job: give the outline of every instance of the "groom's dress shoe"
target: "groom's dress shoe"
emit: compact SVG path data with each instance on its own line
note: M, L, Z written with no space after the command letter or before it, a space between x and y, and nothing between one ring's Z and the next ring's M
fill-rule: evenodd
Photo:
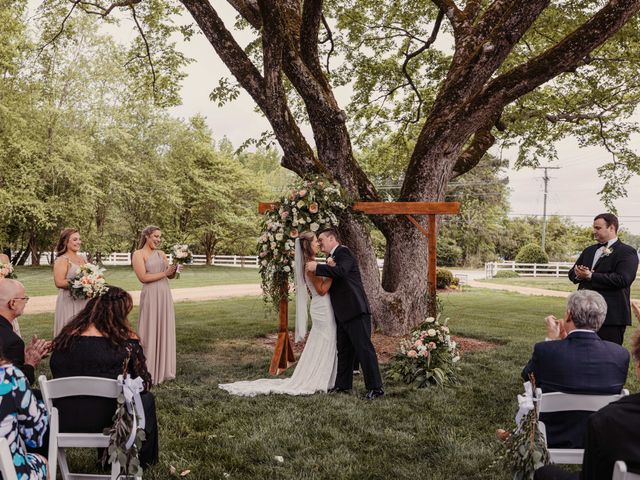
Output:
M384 396L384 391L381 389L375 389L373 390L369 390L365 396L363 398L366 400L373 400L380 397Z
M351 392L351 390L347 389L337 388L335 387L328 390L327 393L332 394L350 394Z

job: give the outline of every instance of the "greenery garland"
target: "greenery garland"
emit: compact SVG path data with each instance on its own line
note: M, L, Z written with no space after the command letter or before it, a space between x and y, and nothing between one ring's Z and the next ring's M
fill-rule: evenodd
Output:
M258 240L259 269L264 299L278 308L281 298L289 293L281 288L292 279L294 271L293 267L295 248L295 239L304 231L318 232L324 229L337 226L340 214L345 211L350 203L339 184L320 177L315 177L297 181L277 204L277 208L266 212L262 220L261 227L262 233Z

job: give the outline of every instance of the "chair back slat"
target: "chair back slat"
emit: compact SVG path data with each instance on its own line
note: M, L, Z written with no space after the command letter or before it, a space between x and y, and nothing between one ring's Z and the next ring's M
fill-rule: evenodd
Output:
M640 474L632 473L627 470L626 462L620 460L615 462L612 480L640 480Z
M116 380L96 377L88 377L84 376L70 377L49 380L43 375L39 377L39 382L43 397L48 407L52 408L52 400L72 396L79 396L84 395L89 396L111 398L117 398L119 393L119 387Z
M2 478L5 480L17 480L17 476L13 462L12 456L10 450L9 443L5 437L0 437L0 473L2 473Z
M568 411L597 411L609 404L620 399L630 393L625 388L620 394L610 395L596 395L570 394L558 392L546 393L542 394L540 389L536 389L536 395L539 405L539 413L559 412Z

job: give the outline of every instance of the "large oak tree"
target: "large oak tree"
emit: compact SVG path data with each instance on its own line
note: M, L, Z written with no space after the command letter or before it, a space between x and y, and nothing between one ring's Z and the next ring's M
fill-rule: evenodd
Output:
M137 58L149 60L145 75L159 99L170 80L170 72L162 72L163 59L171 59L171 14L187 11L230 71L238 85L248 93L269 122L282 154L282 165L302 176L312 173L330 174L359 200L376 201L381 198L372 181L357 162L357 146L374 146L381 137L397 146L400 188L399 201L443 201L449 181L474 168L493 144L519 145L521 164L554 155L553 141L575 134L582 144L601 144L611 152L611 162L603 167L605 200L624 193L624 181L640 164L628 144L634 124L628 119L638 103L637 67L640 0L565 0L431 0L398 1L390 0L227 0L238 13L237 25L226 24L210 0L181 0L180 4L158 0L62 0L50 3L108 18L117 10L132 16L140 33ZM366 226L354 218L346 218L340 229L359 259L375 320L388 333L404 332L423 318L426 308L426 248L424 238L405 218L379 215L370 219L388 240L381 282ZM220 102L237 96L233 84L224 82L213 93ZM336 99L336 88L347 85L354 93L351 104L344 107ZM237 30L247 28L256 40L243 49ZM310 125L313 143L304 136L302 124ZM190 36L194 30L183 26L183 33Z

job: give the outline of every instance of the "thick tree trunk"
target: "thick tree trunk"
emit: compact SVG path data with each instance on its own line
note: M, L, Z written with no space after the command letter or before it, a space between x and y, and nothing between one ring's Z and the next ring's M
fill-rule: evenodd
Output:
M37 243L36 234L32 232L29 240L28 247L29 251L31 255L31 264L34 266L40 266L40 257Z

